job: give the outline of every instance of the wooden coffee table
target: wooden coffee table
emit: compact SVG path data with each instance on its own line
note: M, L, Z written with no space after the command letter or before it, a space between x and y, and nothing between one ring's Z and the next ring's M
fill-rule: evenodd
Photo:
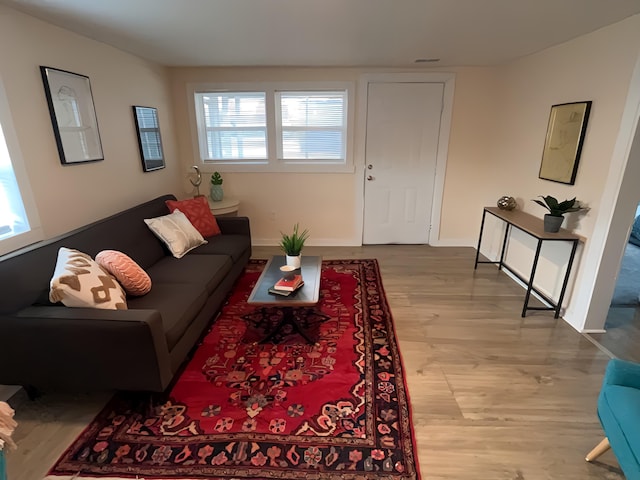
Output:
M300 273L305 284L292 295L287 297L271 294L267 291L282 277L279 267L286 264L285 256L273 256L268 262L248 298L247 303L265 307L274 306L282 309L282 317L277 326L271 331L259 343L267 343L280 333L285 326L289 325L294 331L298 333L309 343L314 344L317 340L312 337L298 321L293 311L294 307L313 307L319 302L320 280L322 261L321 256L302 256Z

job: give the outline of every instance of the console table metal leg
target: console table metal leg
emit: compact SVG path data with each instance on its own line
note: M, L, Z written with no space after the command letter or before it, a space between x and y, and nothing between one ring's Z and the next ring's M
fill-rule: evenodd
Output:
M502 245L500 257L499 270L502 270L502 268L504 260L505 253L507 240L509 235L511 225L507 222L505 225L505 231L503 240Z
M538 239L537 245L532 268L528 283L527 284L527 289L521 317L526 317L526 312L528 308L528 305L533 287L533 283L537 266L539 259L542 244L542 240Z
M572 242L572 249L566 269L565 275L562 286L560 294L556 308L554 318L559 318L559 316L569 279L576 251L577 251L578 242L577 240Z
M475 261L474 269L478 269L477 268L480 252L480 250L483 232L486 214L486 210L483 210L483 214L481 224L480 232L479 236Z

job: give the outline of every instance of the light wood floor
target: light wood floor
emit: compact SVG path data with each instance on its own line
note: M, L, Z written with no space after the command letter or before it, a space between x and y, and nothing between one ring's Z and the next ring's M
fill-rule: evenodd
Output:
M435 248L424 246L378 246L351 248L307 248L304 253L333 258L378 258L384 285L393 313L406 372L423 479L492 480L546 480L623 479L614 456L608 451L594 465L584 462L584 455L601 440L603 435L596 416L596 401L608 356L591 341L561 320L554 320L551 312L535 312L522 319L520 315L524 291L494 266L482 265L473 271L474 250L470 248ZM109 395L104 394L47 394L33 403L19 396L14 402L19 426L15 436L20 449L7 455L9 480L39 480L68 445L99 410ZM278 250L271 248L254 248L254 258L265 258Z
M609 309L605 325L606 333L590 334L590 337L594 339L613 356L626 360L640 363L640 318L640 306L616 306Z

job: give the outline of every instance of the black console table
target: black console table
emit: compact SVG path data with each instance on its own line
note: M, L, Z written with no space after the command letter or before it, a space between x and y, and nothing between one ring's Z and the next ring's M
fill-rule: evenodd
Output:
M475 261L474 270L481 263L497 264L499 269L505 269L526 284L527 288L521 317L525 317L527 310L555 310L555 318L559 317L560 312L578 245L583 238L562 228L558 233L544 232L542 219L518 210L507 211L494 207L484 207ZM562 241L571 242L572 246L560 294L557 303L535 288L533 284L542 245L544 241ZM537 239L537 246L530 275L528 281L504 263L505 251L507 240L512 226ZM499 261L479 261L480 249L485 220L487 212L505 222L506 226ZM529 302L532 290L547 303L550 307L529 307Z

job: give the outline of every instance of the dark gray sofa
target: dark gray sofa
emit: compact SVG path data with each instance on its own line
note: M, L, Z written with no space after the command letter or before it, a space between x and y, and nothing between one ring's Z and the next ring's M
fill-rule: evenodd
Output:
M0 384L21 385L38 389L75 390L80 391L109 389L155 391L164 391L171 380L219 309L250 258L251 246L249 222L246 217L217 217L223 235L207 238L208 242L179 259L174 258L142 220L169 214L165 201L176 197L165 195L51 240L44 241L0 257ZM62 246L79 250L93 257L102 250L110 249L125 252L151 276L152 289L146 296L127 298L128 310L109 310L67 307L48 302L49 283L55 267L58 249Z

